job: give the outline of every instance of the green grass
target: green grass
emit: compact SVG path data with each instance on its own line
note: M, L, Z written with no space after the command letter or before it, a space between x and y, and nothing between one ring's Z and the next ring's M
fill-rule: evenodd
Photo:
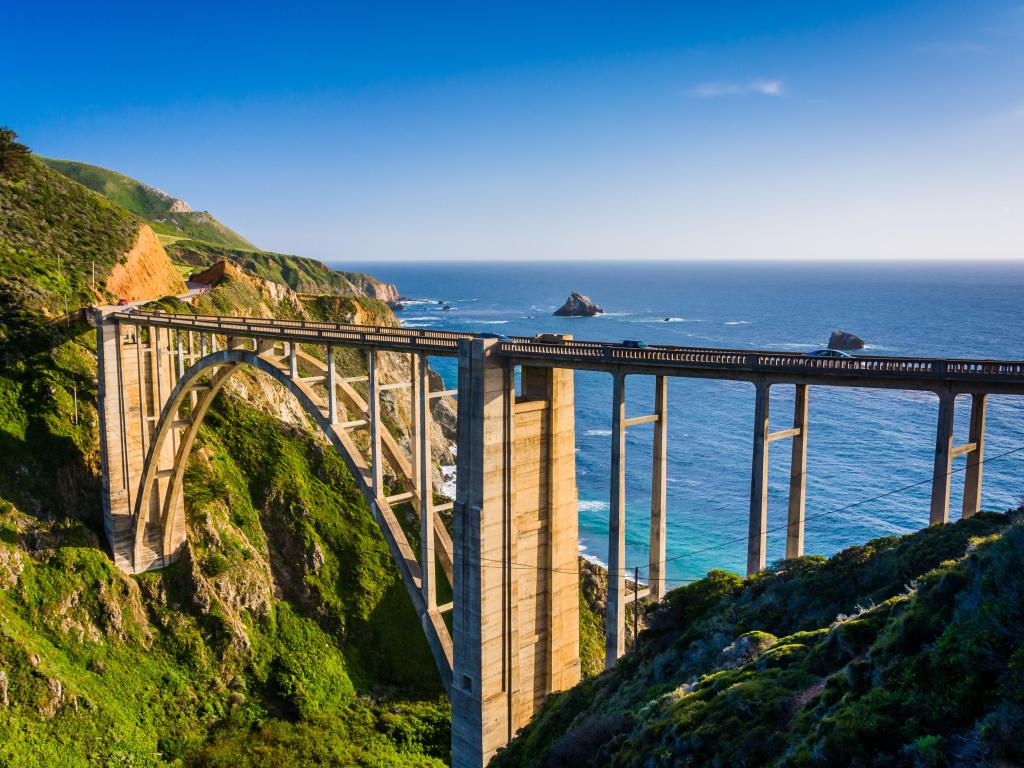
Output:
M828 560L816 556L790 561L748 580L721 571L671 593L641 638L637 652L625 656L614 669L550 699L532 723L495 759L494 766L651 766L933 766L1017 764L1024 756L1019 736L1024 720L1024 527L1017 517L989 514L900 538L884 538L840 553Z
M114 171L79 162L46 158L39 158L59 173L102 195L114 204L132 212L149 223L158 234L178 239L187 238L232 247L255 249L253 244L215 219L208 212L172 212L170 208L175 199L154 188Z
M168 245L167 250L175 261L203 268L210 266L220 261L229 261L252 275L285 285L300 293L353 294L365 290L367 286L377 281L361 273L336 271L313 259L246 248L239 248L192 240L180 240Z
M140 223L132 214L52 170L33 157L27 174L21 178L0 177L0 344L26 324L25 313L45 313L51 317L63 315L65 304L71 309L95 302L96 296L90 288L94 265L100 292L111 269L134 244Z
M10 704L0 708L0 766L303 765L309 752L338 765L437 766L448 758L449 710L421 630L379 530L341 459L306 429L289 428L232 395L221 396L204 428L185 483L190 546L183 560L159 572L129 578L115 569L102 546L94 331L87 323L54 317L66 293L71 307L92 301L88 285L94 259L100 283L134 241L139 218L34 160L19 179L0 178L0 450L6 458L0 464L0 660ZM196 312L262 313L268 309L264 295L245 280L232 279L200 298ZM329 315L336 310L386 311L367 298L347 297L309 305L268 307L280 313ZM180 301L166 297L159 304L182 311Z

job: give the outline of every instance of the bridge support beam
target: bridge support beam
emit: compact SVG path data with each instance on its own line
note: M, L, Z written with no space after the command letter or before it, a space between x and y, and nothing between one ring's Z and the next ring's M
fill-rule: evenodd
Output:
M626 478L626 404L625 377L620 371L613 374L612 419L608 559L608 595L606 607L606 633L605 666L610 669L625 652L625 580Z
M768 489L769 402L770 385L761 379L755 382L756 387L750 495L749 528L747 563L747 575L750 576L763 570L766 563Z
M99 385L98 398L100 425L103 517L104 530L116 566L127 573L138 572L170 563L179 556L185 530L170 538L171 548L166 550L161 517L161 504L169 479L158 473L154 474L151 502L143 512L144 537L141 558L134 557L133 519L148 450L160 411L173 386L176 366L168 331L160 328L134 326L122 327L112 313L96 310ZM168 439L155 458L160 471L173 466L176 440Z
M433 494L431 471L431 416L429 394L429 364L426 355L412 353L410 357L410 372L412 384L412 474L414 499L420 514L420 541L421 591L428 610L436 609L436 564Z
M808 421L808 384L797 384L795 388L794 415L793 428L800 431L792 436L792 441L786 550L786 559L801 557L804 553L804 538L806 495L806 476Z
M481 768L529 719L548 693L570 686L579 680L578 622L577 497L575 481L573 375L569 370L529 368L522 369L523 397L516 398L513 364L494 355L497 340L475 339L460 343L459 371L457 496L454 508L454 555L455 593L453 623L454 663L452 688L452 759L454 768Z
M968 442L974 446L967 456L967 463L964 486L962 513L962 517L967 518L977 514L981 507L982 475L984 456L984 444L987 396L983 393L973 393L971 399L972 404Z
M948 517L953 450L953 433L955 406L955 395L948 389L939 391L939 404L931 501L930 524L947 523Z
M654 414L657 418L654 429L652 471L650 538L648 578L649 597L653 601L660 601L666 594L665 573L666 560L667 452L668 419L667 396L667 376L657 376L655 384Z

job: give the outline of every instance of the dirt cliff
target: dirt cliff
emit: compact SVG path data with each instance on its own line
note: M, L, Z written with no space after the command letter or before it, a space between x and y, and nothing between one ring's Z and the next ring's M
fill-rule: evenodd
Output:
M186 290L184 282L161 245L156 235L148 225L141 224L134 245L113 268L107 281L107 290L118 298L131 301L180 294Z

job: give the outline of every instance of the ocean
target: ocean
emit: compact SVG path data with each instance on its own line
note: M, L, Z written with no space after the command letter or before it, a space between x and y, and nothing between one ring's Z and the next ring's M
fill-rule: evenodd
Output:
M542 332L570 333L582 339L797 351L822 348L834 329L848 330L864 338L869 354L1024 359L1024 264L874 263L664 263L633 261L541 263L382 262L334 264L339 269L364 271L396 285L410 301L398 317L408 327L529 335ZM847 388L810 387L806 551L824 556L880 536L908 533L927 525L938 399L929 393ZM692 379L669 379L669 410L667 548L669 586L700 577L713 567L742 572L745 567L754 394L749 383ZM580 497L580 547L584 555L606 562L608 531L611 379L606 373L576 372L577 475ZM997 460L996 455L1024 446L1024 398L992 396L988 407L982 508L1003 511L1024 498L1024 451ZM627 431L627 566L647 570L652 428L644 425ZM769 461L769 528L785 527L788 489L789 442L771 446ZM592 318L557 318L552 313L574 289L590 296L606 313ZM646 377L627 378L627 416L650 413L654 381ZM793 387L772 388L770 408L772 430L791 426ZM950 517L959 517L964 457L955 461ZM957 399L956 443L966 442L970 398ZM454 359L433 359L432 364L453 387L458 369ZM768 561L784 556L784 529L768 536ZM876 500L871 498L914 484L919 484Z

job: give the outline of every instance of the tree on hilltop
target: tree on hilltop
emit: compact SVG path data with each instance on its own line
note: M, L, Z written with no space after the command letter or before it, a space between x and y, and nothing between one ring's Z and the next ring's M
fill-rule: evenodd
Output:
M22 176L27 169L30 161L30 151L28 147L16 141L18 134L8 127L0 127L0 176L15 178Z

